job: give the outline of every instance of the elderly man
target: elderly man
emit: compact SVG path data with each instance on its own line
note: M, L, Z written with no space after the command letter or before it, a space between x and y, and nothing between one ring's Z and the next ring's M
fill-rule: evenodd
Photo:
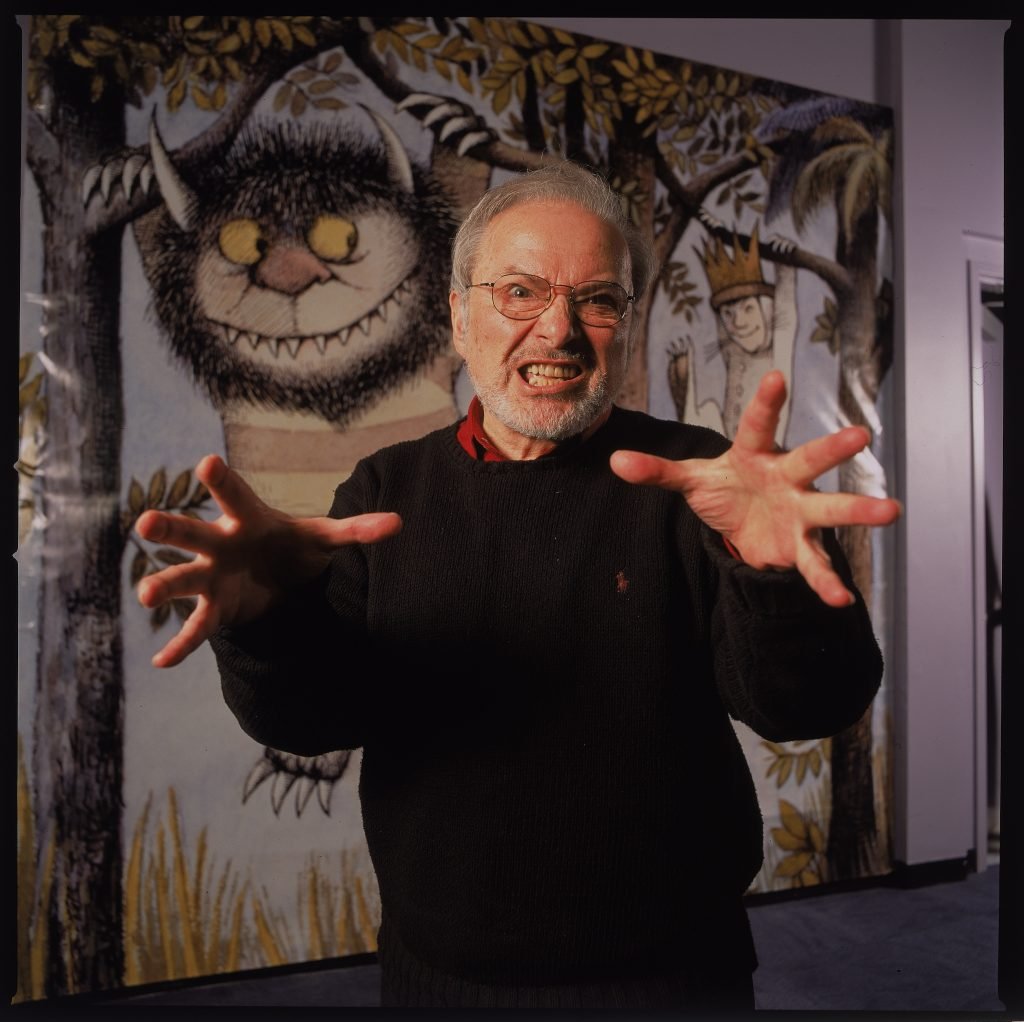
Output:
M188 594L198 596L197 610L153 661L171 667L209 638L216 654L226 700L245 730L260 742L303 755L361 746L360 803L383 906L379 948L385 1005L677 1008L751 1008L754 953L742 897L762 861L762 825L752 782L729 715L774 741L827 735L857 721L876 692L883 666L867 614L829 529L840 524L888 525L900 512L896 501L815 491L813 480L866 446L866 431L850 427L786 453L772 441L786 386L778 372L765 376L731 443L716 433L618 408L613 402L625 378L638 303L654 275L652 255L601 178L564 161L488 191L456 234L450 299L453 337L478 394L462 422L369 456L338 489L328 518L293 519L268 507L218 457L207 457L196 469L224 512L212 524L150 511L137 524L142 536L196 552L196 559L143 579L138 596L146 607Z

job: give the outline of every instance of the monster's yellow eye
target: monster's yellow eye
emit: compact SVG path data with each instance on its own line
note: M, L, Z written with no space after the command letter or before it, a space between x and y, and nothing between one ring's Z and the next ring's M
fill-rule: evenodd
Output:
M340 262L350 257L356 246L358 239L358 232L354 223L342 217L324 214L318 217L306 237L310 248L319 258L329 262Z
M236 264L250 266L259 262L266 248L260 225L254 220L246 218L239 218L224 224L219 233L219 247L225 257Z

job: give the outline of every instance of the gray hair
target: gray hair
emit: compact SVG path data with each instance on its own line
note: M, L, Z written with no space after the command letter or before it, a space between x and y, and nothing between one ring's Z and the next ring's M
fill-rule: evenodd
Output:
M471 210L459 227L453 240L452 255L451 290L462 293L473 283L471 273L479 248L489 224L499 214L513 207L527 202L564 201L577 205L614 227L624 238L630 255L633 292L639 300L646 291L656 272L657 262L651 241L628 217L617 194L600 175L569 160L561 160L548 163L488 190Z

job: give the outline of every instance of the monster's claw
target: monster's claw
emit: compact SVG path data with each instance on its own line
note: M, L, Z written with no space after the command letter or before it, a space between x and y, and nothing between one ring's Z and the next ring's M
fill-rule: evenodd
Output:
M333 781L322 779L317 784L316 788L318 801L323 812L326 816L330 814L330 803L334 788Z
M704 207L700 207L698 211L698 217L704 225L714 230L724 229L725 224L709 213Z
M272 783L271 798L271 803L275 815L279 815L280 810L285 798L292 787L298 779L298 775L279 771L275 773Z
M104 165L100 178L100 191L105 203L109 201L111 186L120 169L117 164L117 161L113 161Z
M296 792L296 815L300 816L317 786L317 782L309 776L305 776L299 780Z
M428 114L421 119L424 126L430 127L439 121L451 118L468 122L467 127L473 123L475 119L464 116L459 118L455 115L465 115L465 109L462 105L451 102L446 102L434 107Z
M132 153L126 157L122 155L115 156L103 163L91 166L83 173L81 195L83 207L88 205L92 198L98 193L105 204L109 204L117 195L117 188L119 184L123 200L129 201L136 186L141 189L143 195L148 194L153 175L151 163L147 157L138 153Z
M479 115L460 102L443 97L425 93L411 93L395 106L398 111L413 111L417 108L430 108L421 118L423 125L436 131L438 140L443 142L462 134L456 146L457 155L463 156L476 146L492 141L496 138L496 134Z
M93 165L88 168L83 175L82 186L82 200L83 206L87 205L90 197L103 168L98 165Z
M495 137L494 133L489 130L484 131L472 132L466 135L459 143L457 147L457 151L458 155L463 156L471 149L480 144L492 141Z
M436 95L425 93L411 93L396 104L396 110L402 112L416 106L435 106L447 102L444 98Z
M265 747L262 755L249 772L243 788L242 802L245 803L262 783L272 776L271 801L274 812L278 815L290 789L298 783L295 802L296 815L300 817L315 792L319 804L325 815L329 815L334 786L345 772L351 755L346 749L311 757L304 757Z
M261 757L254 765L246 779L243 788L242 800L243 805L256 789L265 781L267 777L275 774L276 769L273 763L266 757Z
M448 137L459 132L467 131L471 128L475 127L479 122L478 118L474 116L462 115L464 116L454 117L447 121L440 130L438 136L441 141L445 141ZM438 111L435 110L431 116ZM423 124L427 124L426 119Z
M149 161L141 154L134 154L125 161L121 178L121 186L125 196L130 196L137 177L145 192L146 188L141 178L140 173Z

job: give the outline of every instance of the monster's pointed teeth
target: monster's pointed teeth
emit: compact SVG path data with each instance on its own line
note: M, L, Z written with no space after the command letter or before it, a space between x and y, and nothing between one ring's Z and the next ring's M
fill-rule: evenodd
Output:
M327 355L329 345L336 343L344 348L357 330L365 337L371 337L374 319L378 318L384 323L401 308L401 295L412 293L414 289L410 278L406 278L378 305L355 322L336 331L300 336L272 337L253 331L248 331L225 323L216 324L219 333L229 345L236 346L240 340L247 341L250 349L254 351L264 342L275 359L282 357L281 347L285 347L292 359L297 359L304 341L313 344L320 355Z

